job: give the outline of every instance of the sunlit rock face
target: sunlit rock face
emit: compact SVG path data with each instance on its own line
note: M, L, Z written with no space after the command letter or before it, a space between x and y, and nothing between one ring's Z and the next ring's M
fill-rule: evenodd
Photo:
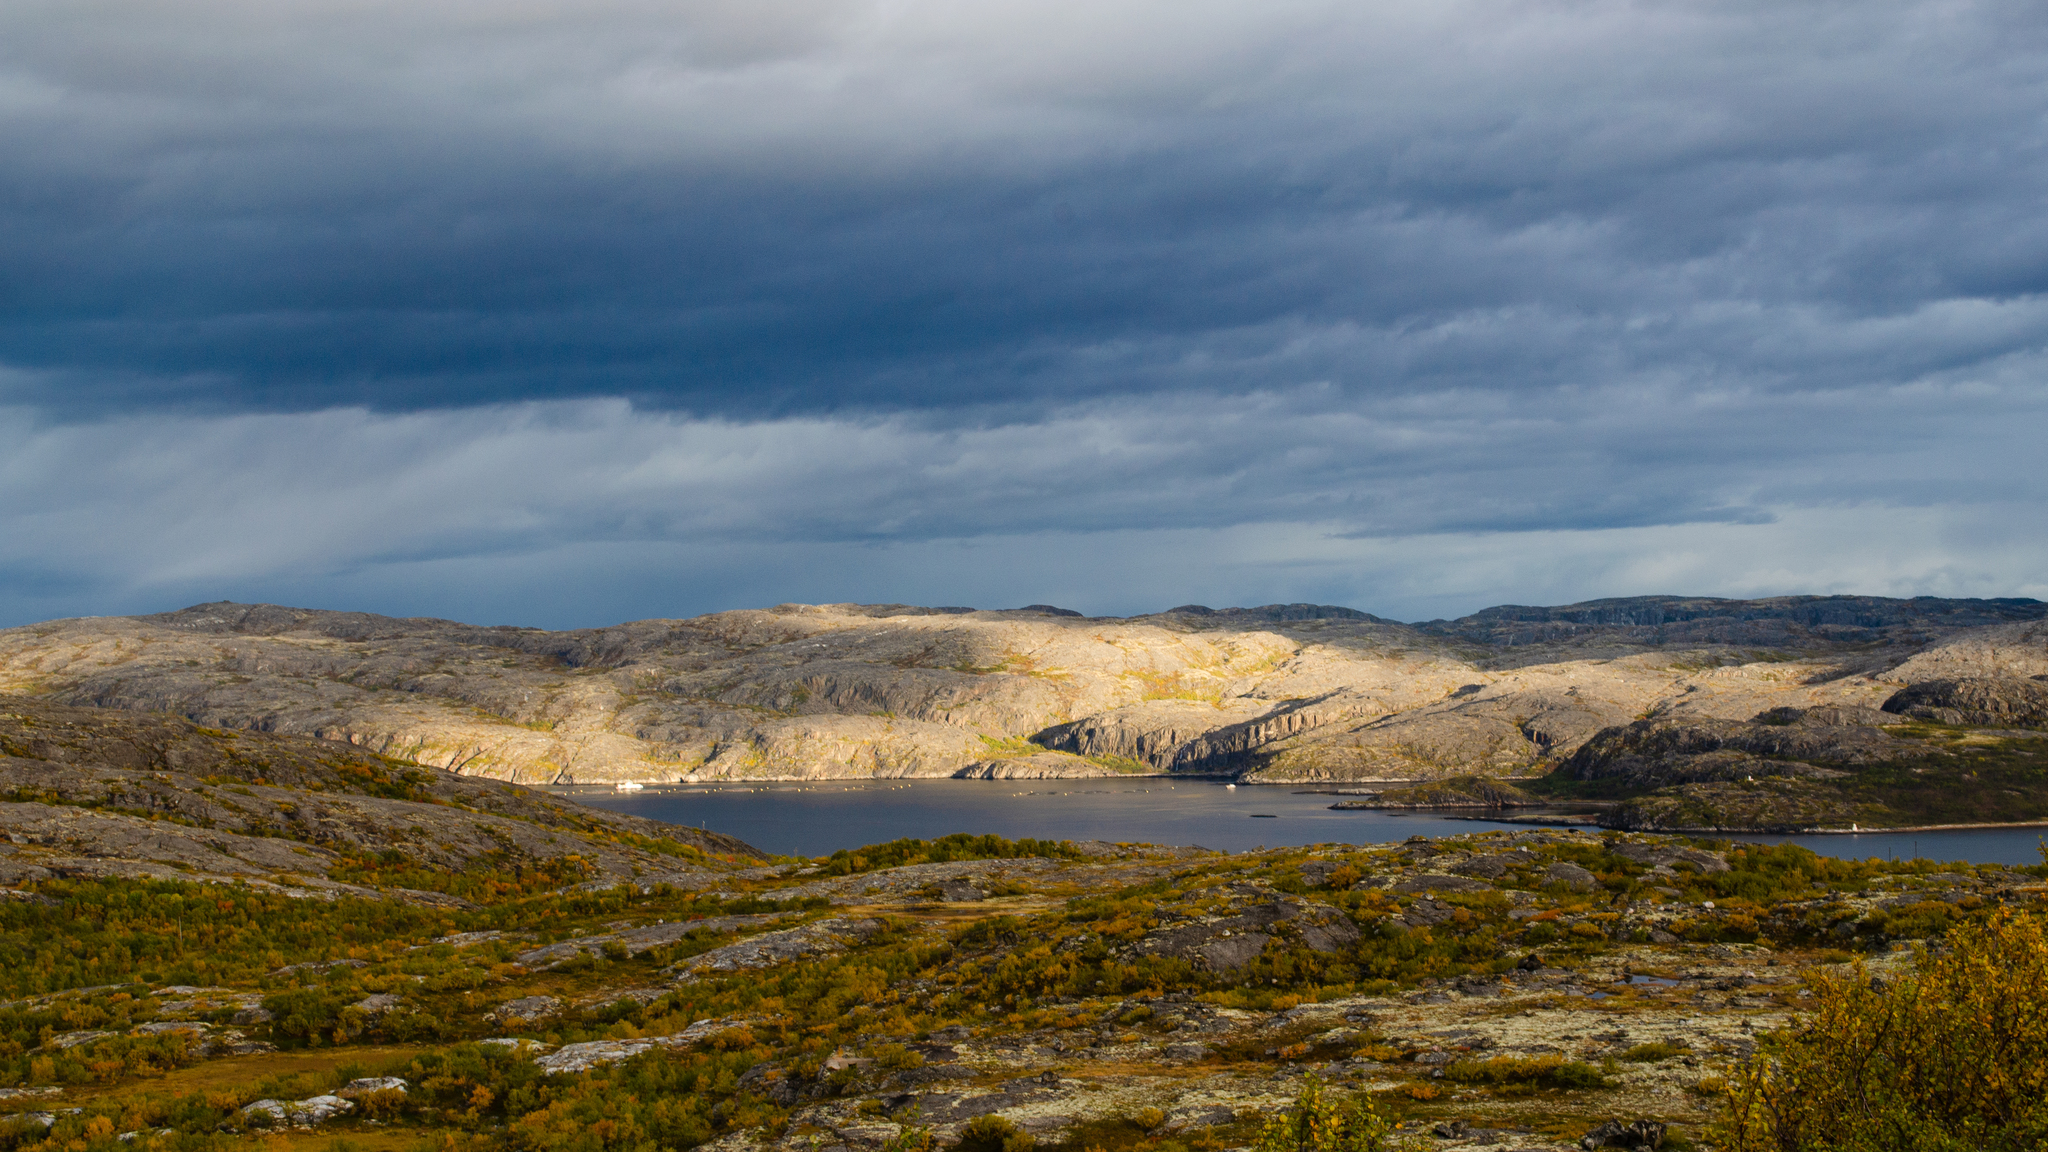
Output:
M1734 601L1649 597L1552 608L1501 607L1458 620L1407 626L1348 609L1311 605L1215 610L1193 605L1142 618L1087 618L1045 605L1005 612L887 605L797 605L562 632L220 602L153 616L59 621L0 632L0 688L69 703L180 714L209 726L324 737L459 772L530 784L923 777L1066 778L1119 773L1217 774L1264 782L1403 780L1541 773L1573 756L1597 734L1644 719L1712 726L1783 709L1869 728L1899 689L1916 680L2031 676L2048 669L2048 606L2031 601L1887 600L1846 596Z

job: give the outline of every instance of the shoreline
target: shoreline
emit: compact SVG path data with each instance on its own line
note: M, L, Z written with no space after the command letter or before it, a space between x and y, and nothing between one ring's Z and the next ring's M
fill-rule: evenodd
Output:
M1705 828L1635 829L1617 830L1690 835L1836 835L1847 836L2031 828L2048 829L2048 819L2011 822L1987 822L1860 828L1809 827L1794 829L1723 829Z
M1661 828L1609 828L1605 830L1652 834L1732 837L1745 835L1794 836L1816 835L1849 836L2036 828L2048 831L2048 819L2027 821L1962 823L1862 828L1856 827L1739 828L1696 826ZM1531 817L1511 818L1493 818L1471 815L1447 815L1445 819L1488 821L1499 823L1553 824L1578 826L1597 825L1592 813L1566 815L1554 818Z

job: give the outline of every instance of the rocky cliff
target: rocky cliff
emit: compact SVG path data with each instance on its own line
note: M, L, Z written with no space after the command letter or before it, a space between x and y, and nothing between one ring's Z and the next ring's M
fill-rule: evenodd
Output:
M64 620L0 632L0 688L63 703L176 714L213 727L317 737L474 776L526 783L942 776L1001 778L1141 772L1224 774L1269 783L1538 773L1566 760L1599 732L1642 719L1743 722L1771 708L1875 710L1914 680L2031 676L2048 669L2048 606L2034 601L1791 597L1752 601L1652 597L1549 608L1498 607L1461 620L1408 626L1349 609L1305 604L1217 610L1194 604L1139 618L1087 618L1044 605L1012 612L882 605L797 605L562 632L221 602L153 616Z

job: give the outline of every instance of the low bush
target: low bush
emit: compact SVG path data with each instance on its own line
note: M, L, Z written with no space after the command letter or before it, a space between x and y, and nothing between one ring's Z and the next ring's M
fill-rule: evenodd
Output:
M988 1114L972 1119L962 1129L954 1152L1031 1152L1035 1144L1033 1136L1000 1115Z
M1378 1112L1369 1096L1358 1095L1343 1103L1332 1097L1318 1080L1309 1077L1292 1108L1271 1117L1261 1130L1253 1152L1385 1152L1393 1147L1393 1123Z
M1859 965L1848 974L1823 972L1809 978L1814 1008L1796 1027L1771 1038L1735 1075L1716 1141L1731 1152L1875 1152L1880 1149L2016 1151L2048 1146L2048 925L2039 915L2002 911L1952 930L1942 950L1923 956L1913 974L1889 983Z
M1486 1085L1567 1088L1601 1087L1606 1081L1599 1070L1581 1062L1570 1061L1558 1054L1527 1058L1505 1056L1482 1060L1463 1060L1444 1067L1444 1077L1455 1082Z
M832 854L820 867L824 876L841 876L910 864L1033 857L1079 859L1084 855L1069 842L1026 838L1013 841L999 836L957 833L929 841L907 838L854 850L841 850Z

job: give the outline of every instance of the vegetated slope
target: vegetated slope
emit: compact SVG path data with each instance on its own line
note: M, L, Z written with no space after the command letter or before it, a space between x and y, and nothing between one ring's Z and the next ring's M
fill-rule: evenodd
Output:
M1457 621L1405 626L1350 609L1311 605L1215 610L1195 605L1134 619L1091 619L1049 608L994 612L885 605L788 606L564 632L221 603L147 617L66 620L0 632L0 687L76 704L172 712L218 727L303 734L347 742L470 775L532 783L873 777L1081 775L1133 771L1227 774L1258 781L1325 781L1542 773L1601 731L1646 716L1741 720L1774 706L1876 708L1900 686L1889 670L1949 642L1956 667L1991 659L1965 641L1980 632L2024 649L2048 606L2034 601L1790 597L1746 602L1651 596L1554 608L1497 608Z
M2041 914L2040 870L1818 858L1803 848L1528 829L1365 846L1326 845L1229 855L1117 845L1034 845L971 837L887 845L687 883L496 899L481 908L436 909L376 899L292 900L252 887L129 880L40 880L0 904L0 1115L11 1147L223 1151L277 1146L556 1151L649 1148L798 1152L823 1148L1168 1152L1253 1146L1268 1118L1318 1081L1444 1148L1577 1149L1613 1121L1691 1142L1706 1136L1743 1064L1815 1005L1803 979L1817 973L1893 988L1914 969L1910 943ZM314 1131L266 1133L270 1116Z
M209 729L178 717L69 706L23 696L0 696L0 883L13 884L53 877L139 877L165 879L235 879L323 894L395 887L416 900L460 904L467 895L546 890L591 881L696 879L765 857L731 837L605 812L494 781L466 778L337 743L296 736Z

